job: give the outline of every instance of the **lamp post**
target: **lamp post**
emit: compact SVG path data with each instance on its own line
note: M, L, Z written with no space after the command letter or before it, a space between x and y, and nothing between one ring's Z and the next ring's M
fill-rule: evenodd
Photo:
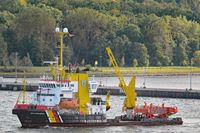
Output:
M100 72L100 85L103 86L102 79L101 80L102 76L102 54L100 57L100 69L101 67Z
M146 88L146 80L147 76L146 78L147 74L147 65L145 68L144 80L143 84L143 88Z
M190 89L188 90L192 90L192 59L190 59Z
M102 74L102 45L100 45L100 62L99 60L100 64L100 85L103 86L101 79L102 77L101 72Z
M15 56L15 76L16 80L15 78L15 83L17 83L17 70L18 58L17 60L18 56L18 53L16 51Z

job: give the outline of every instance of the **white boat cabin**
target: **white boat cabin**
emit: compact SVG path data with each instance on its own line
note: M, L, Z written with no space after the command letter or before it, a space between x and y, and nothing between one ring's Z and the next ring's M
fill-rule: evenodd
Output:
M43 79L39 81L38 90L33 94L32 103L33 104L41 105L52 106L52 107L59 104L61 98L71 99L74 98L74 95L77 91L78 93L78 82L76 81L62 80L45 80ZM94 80L92 80L88 82L89 90L90 93L95 93L97 90L98 86L98 82L93 79Z

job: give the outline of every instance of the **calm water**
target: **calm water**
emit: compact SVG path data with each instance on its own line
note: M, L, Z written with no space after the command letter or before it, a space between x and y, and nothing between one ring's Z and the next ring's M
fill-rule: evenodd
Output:
M145 76L147 77L141 76L137 76L136 81L136 86L140 88L145 80L146 86L147 87L152 88L156 87L157 88L166 88L179 89L183 89L190 88L190 77L189 75L186 75L182 76ZM107 86L118 86L119 82L117 77L93 77L98 81L102 81L103 84ZM200 75L193 75L192 78L192 88L195 89L200 89ZM26 80L29 84L30 82L34 83L37 83L39 79L35 78L30 78ZM7 78L2 80L5 82L13 82L16 80L13 78ZM126 77L124 78L127 83L128 84L131 78L132 77ZM22 82L22 79L18 79L18 82Z
M12 115L12 109L14 105L19 94L19 92L5 91L0 91L0 132L15 133L28 133L26 132L33 133L37 132L46 133L68 133L66 132L75 133L100 133L98 132L105 133L112 133L116 132L120 133L122 132L133 133L144 133L148 132L159 133L171 133L175 132L179 133L183 132L184 133L200 133L200 100L196 100L176 99L158 98L154 98L138 97L138 104L141 105L145 102L149 103L160 104L164 103L167 105L174 105L178 107L179 111L175 116L182 117L184 122L184 125L170 126L161 126L149 127L135 126L113 127L105 127L77 128L51 128L45 127L47 128L33 129L26 129L20 128L20 123L16 115ZM185 87L190 83L184 83L190 79L186 76L174 77L156 77L158 76L149 78L148 76L146 84L149 87L176 88L180 88ZM111 118L115 116L115 115L119 115L123 113L121 109L124 97L122 96L112 96L111 99L112 108L108 112L108 117ZM105 85L109 85L118 84L118 79L111 77L101 79ZM200 81L200 77L196 75L193 79L194 87L200 88L198 81ZM137 87L144 81L143 77L137 77ZM28 92L28 95L31 95L31 92ZM130 78L126 78L127 82ZM100 97L105 98L105 95ZM163 81L163 83L159 82ZM156 83L158 83L157 85L156 87Z
M182 76L145 76L147 77L141 76L137 76L136 79L136 85L137 87L141 87L142 86L144 81L145 81L146 87L153 88L166 88L179 89L183 89L190 88L190 77L192 80L191 79L192 88L195 89L200 89L200 75L196 75L188 76L190 75L186 75ZM108 77L100 78L102 77L97 77L95 78L99 81L102 81L104 85L106 85L110 86L115 85L117 86L119 83L118 78L116 77ZM131 79L131 77L126 77L124 78L127 84L128 84Z

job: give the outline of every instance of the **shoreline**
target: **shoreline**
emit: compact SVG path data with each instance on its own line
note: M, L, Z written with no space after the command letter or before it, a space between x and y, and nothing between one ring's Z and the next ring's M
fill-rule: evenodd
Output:
M132 77L133 75L140 76L180 76L189 75L191 72L193 76L194 75L200 75L200 67L179 66L169 66L167 67L120 67L120 70L123 75L124 76L128 77ZM12 66L8 67L5 68L1 66L0 69L0 77L10 78L21 77L38 78L44 74L45 73L49 73L49 67L21 67L21 66L16 69ZM87 69L90 71L83 71L89 74L89 76L93 76L94 75L97 77L116 77L116 75L113 67L91 67ZM80 71L85 69L87 67L79 67ZM70 71L75 72L77 68L74 68ZM69 67L65 67L66 71L68 68Z
M189 73L156 73L152 74L154 73L148 74L150 73L145 74L141 73L137 74L139 73L136 74L131 72L132 73L123 73L121 74L125 77L132 77L133 75L138 76L185 76L191 74ZM34 73L25 73L27 74L22 73L18 73L17 76L17 78L24 78L22 77L31 78L41 78L39 77L43 75L40 73L41 74L36 73L32 74ZM91 78L93 76L98 77L116 77L116 74L114 73L97 73L90 72L88 73ZM9 78L16 78L16 74L12 73L0 73L0 77ZM199 76L200 74L200 73L190 73L194 76Z

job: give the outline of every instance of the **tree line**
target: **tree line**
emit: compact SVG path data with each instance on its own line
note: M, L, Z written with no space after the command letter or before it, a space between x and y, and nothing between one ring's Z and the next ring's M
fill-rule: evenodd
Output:
M110 46L118 62L122 66L173 66L200 65L200 56L199 52L200 40L200 0L111 0L26 0L0 0L0 65L3 66L15 65L15 59L17 59L19 65L26 66L43 66L43 61L50 60L55 60L55 57L59 56L59 37L54 34L55 27L67 27L70 33L74 35L73 37L66 36L64 39L65 46L64 53L64 64L67 65L70 63L84 65L89 64L94 65L94 61L98 61L98 65L105 66L109 66L109 62L105 48Z

